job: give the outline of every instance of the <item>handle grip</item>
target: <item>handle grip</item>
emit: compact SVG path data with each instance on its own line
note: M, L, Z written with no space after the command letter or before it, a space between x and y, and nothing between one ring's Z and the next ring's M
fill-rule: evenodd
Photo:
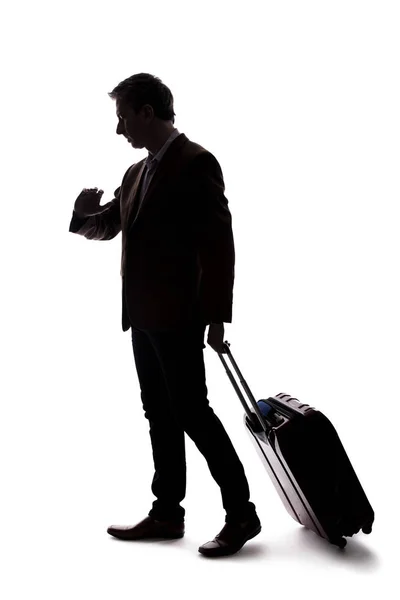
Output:
M251 423L256 427L258 427L258 423L254 420L259 421L263 430L268 433L270 428L275 424L268 420L268 416L263 416L261 413L257 403L235 360L234 359L230 350L230 345L227 341L222 344L226 352L217 353L223 364L227 374L248 416ZM224 353L226 353L230 360L239 378L239 380L247 394L255 412L255 415L250 409L226 361L224 357Z

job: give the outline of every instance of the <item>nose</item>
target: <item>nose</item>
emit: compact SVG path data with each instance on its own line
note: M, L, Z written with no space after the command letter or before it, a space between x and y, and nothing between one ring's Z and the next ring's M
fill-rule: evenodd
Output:
M119 135L124 134L124 129L123 124L119 122L116 129L116 133Z

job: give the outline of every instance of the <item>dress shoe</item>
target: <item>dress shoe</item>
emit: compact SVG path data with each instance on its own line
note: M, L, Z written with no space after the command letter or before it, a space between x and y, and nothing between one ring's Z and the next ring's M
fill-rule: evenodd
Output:
M159 521L149 516L134 526L122 526L113 525L108 528L107 531L110 535L123 540L135 540L153 538L158 538L173 539L183 537L185 528L184 521L180 522L164 521Z
M239 523L227 523L216 537L212 540L199 547L199 552L205 556L210 557L216 557L230 555L238 552L247 541L253 538L261 532L261 524L257 514L249 520Z

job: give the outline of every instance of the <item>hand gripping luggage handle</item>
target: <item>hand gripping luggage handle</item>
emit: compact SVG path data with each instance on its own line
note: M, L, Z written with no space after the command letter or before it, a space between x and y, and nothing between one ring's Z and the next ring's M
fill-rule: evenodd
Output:
M261 413L254 397L249 387L244 379L240 370L232 355L229 346L230 346L229 342L224 342L223 345L230 360L239 378L239 380L246 392L255 411L255 414L259 421L264 431L268 434L269 428L265 421L268 421L268 417L264 417ZM228 365L224 357L224 353L218 353L222 363L233 386L236 391L243 406L250 420L250 422L256 425L254 417L254 413L252 413Z

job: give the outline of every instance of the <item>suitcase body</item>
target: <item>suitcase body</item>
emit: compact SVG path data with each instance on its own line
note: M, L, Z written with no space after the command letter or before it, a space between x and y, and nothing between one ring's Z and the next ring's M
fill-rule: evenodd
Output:
M327 417L321 412L284 393L256 402L229 349L229 343L225 341L224 346L232 364L251 402L253 410L249 408L224 358L224 353L218 354L246 411L244 423L260 457L288 513L299 523L342 548L346 545L346 537L354 535L361 530L365 533L371 533L374 520L374 512L363 489L334 427Z

